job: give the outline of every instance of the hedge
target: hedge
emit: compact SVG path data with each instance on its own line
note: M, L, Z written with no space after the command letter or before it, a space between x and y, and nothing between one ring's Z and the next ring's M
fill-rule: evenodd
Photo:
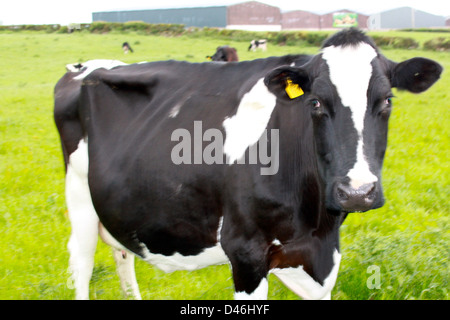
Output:
M328 33L320 32L290 31L268 32L257 32L214 28L206 27L202 28L190 27L186 29L184 25L178 24L151 24L140 21L133 21L122 23L97 21L90 24L75 24L67 26L62 26L57 24L49 25L29 25L7 26L0 26L0 31L7 31L12 32L25 30L26 31L44 31L48 33L66 33L82 31L99 34L113 32L136 32L139 34L151 35L174 36L184 35L195 38L202 37L212 37L226 40L243 41L250 41L254 39L266 39L271 43L278 45L299 46L307 45L310 46L320 46L329 35ZM379 36L374 35L373 38L377 46L401 49L416 49L420 47L419 43L411 37L401 37ZM423 49L428 50L450 51L450 40L447 38L435 38L424 43Z
M450 51L450 38L438 37L440 38L436 38L426 41L424 44L424 49L438 51Z
M419 43L412 38L406 37L407 38L401 37L400 37L378 36L375 35L371 37L375 42L377 46L382 47L388 47L400 49L416 49L420 47Z

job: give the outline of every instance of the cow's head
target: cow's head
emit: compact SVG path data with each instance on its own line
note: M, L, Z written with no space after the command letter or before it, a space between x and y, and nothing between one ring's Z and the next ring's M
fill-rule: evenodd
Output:
M313 126L314 137L320 174L326 186L326 205L329 209L349 212L364 211L380 207L384 202L381 180L381 171L387 143L388 120L391 112L393 95L390 89L394 87L416 93L425 92L439 77L443 69L437 62L423 58L415 58L399 63L392 62L379 53L372 40L356 29L348 29L337 34L326 41L320 53L305 65L298 67L282 67L275 70L265 77L265 82L269 89L281 99L290 99L293 106L297 105L309 109ZM305 94L289 97L285 89L297 84Z
M221 47L217 47L215 54L212 56L207 56L207 58L213 61L220 61L225 62L229 61L228 52L231 48L228 46L219 46Z

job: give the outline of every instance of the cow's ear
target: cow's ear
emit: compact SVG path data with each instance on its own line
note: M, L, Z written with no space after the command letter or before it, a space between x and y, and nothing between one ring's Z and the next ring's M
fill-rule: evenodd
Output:
M424 91L431 87L439 78L443 70L442 66L436 62L432 60L424 58L414 58L398 63L391 63L391 86L400 89L407 90L414 93L419 93Z
M291 67L281 67L272 71L265 77L264 81L269 90L273 93L278 97L290 99L294 99L302 96L305 92L309 92L311 86L308 74L305 70L301 68Z

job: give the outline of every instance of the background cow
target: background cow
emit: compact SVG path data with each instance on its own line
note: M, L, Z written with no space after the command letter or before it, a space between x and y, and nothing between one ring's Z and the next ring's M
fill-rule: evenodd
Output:
M428 58L414 58L398 63L389 60L378 51L372 40L357 30L349 29L335 35L325 42L319 54L277 57L229 64L195 63L167 61L96 69L88 73L67 73L57 84L55 90L55 120L60 134L66 167L66 198L72 230L69 242L70 258L77 298L89 298L89 285L98 233L114 250L123 290L140 299L133 264L135 255L167 272L183 269L192 270L215 264L231 262L236 299L264 299L268 295L268 273L273 273L298 295L311 299L328 298L336 280L340 261L339 228L349 212L362 212L382 206L384 202L381 180L382 165L387 144L388 121L392 106L392 87L418 93L428 89L440 76L443 67ZM269 162L262 158L263 150L272 150Z
M67 64L66 66L66 70L70 72L80 72L82 70L83 66L83 64L79 63L74 63L70 64Z
M267 40L265 39L262 39L258 40L252 40L250 43L250 47L249 45L248 51L252 50L253 51L257 51L255 50L259 49L263 51L266 51L267 49Z
M207 56L207 58L213 61L222 61L226 62L239 61L239 60L236 49L228 46L221 46L216 49L215 55L211 56Z
M128 42L124 42L122 45L122 49L126 55L129 52L133 53L134 52L132 48L131 47Z

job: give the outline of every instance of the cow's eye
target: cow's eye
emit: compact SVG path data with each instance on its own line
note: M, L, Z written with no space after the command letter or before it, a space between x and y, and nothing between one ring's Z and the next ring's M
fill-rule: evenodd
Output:
M389 98L386 98L384 103L385 103L386 106L390 106L392 103L392 97L387 97Z
M311 101L311 105L315 108L316 108L316 109L321 107L321 104L319 100L318 99L314 99Z

